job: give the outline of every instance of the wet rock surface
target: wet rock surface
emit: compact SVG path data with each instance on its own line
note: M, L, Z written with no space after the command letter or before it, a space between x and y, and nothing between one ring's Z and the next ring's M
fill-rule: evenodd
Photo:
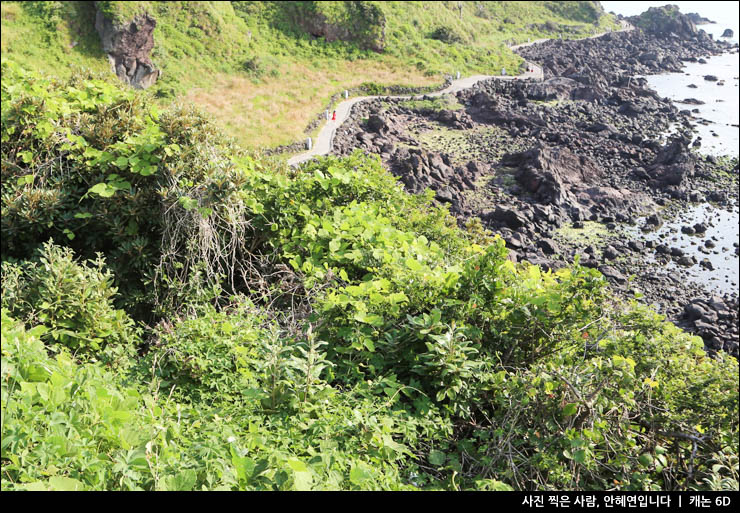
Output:
M668 227L680 234L692 233L702 251L714 251L711 240L704 241L708 223L676 218L691 205L709 205L728 210L737 209L738 164L698 155L691 143L696 119L647 87L645 80L632 75L681 70L681 62L727 50L729 45L711 40L704 32L685 30L681 36L648 33L638 30L579 41L554 41L521 49L523 56L544 66L547 78L544 82L488 80L455 95L459 110L420 110L404 100L385 98L357 104L334 138L333 154L349 154L357 147L378 155L411 193L434 189L437 201L446 204L461 223L474 216L503 237L515 261L525 260L548 269L557 269L578 258L582 265L600 270L620 296L641 298L678 325L703 338L707 350L738 354L737 291L720 296L685 278L694 269L710 269L713 262L677 246L663 231Z

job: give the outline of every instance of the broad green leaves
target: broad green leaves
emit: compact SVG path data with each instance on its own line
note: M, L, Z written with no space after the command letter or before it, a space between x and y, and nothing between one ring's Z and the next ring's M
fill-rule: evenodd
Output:
M117 159L113 161L113 164L122 170L127 168L129 164L129 160L125 157L118 157Z
M567 417L568 416L570 416L575 415L578 410L578 405L575 403L567 403L563 408L563 415Z
M21 488L29 491L83 491L88 488L83 483L73 478L62 476L52 476L47 482L38 481L24 485Z
M29 164L33 161L33 154L31 151L25 150L27 151L23 151L19 152L19 155L24 163Z
M363 488L373 480L373 474L370 468L360 463L353 467L350 471L350 482L354 485L358 487Z
M197 472L192 469L188 469L173 475L166 476L160 483L161 490L166 491L189 491L194 490L197 480Z
M33 184L35 177L33 174L30 174L19 177L17 180L17 184L20 186L21 185Z
M437 466L441 466L445 463L446 459L446 455L444 452L437 450L431 450L428 456L428 459L431 464Z
M179 198L179 202L182 207L186 210L192 210L198 207L198 201L195 199L185 196L183 196Z
M117 189L113 187L106 183L98 183L89 189L88 193L96 194L104 198L108 198L114 195Z
M294 489L298 491L310 491L313 483L313 476L306 464L295 458L287 459L287 466L292 470L293 474Z

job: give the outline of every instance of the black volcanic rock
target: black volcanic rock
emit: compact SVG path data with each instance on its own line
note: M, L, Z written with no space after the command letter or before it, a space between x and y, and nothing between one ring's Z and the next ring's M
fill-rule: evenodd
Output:
M526 93L528 99L538 101L544 101L570 99L572 92L581 85L573 79L561 77L555 77L540 83L534 83L527 88Z
M674 34L681 38L694 37L698 32L695 24L690 17L679 12L678 6L672 5L667 5L660 7L652 7L640 15L628 18L629 22L642 29L647 33L663 38L667 38Z
M576 203L570 192L570 186L576 184L590 183L602 173L587 157L576 155L564 148L560 149L539 145L531 150L512 154L506 154L502 159L502 165L518 168L516 179L524 189L533 194L543 203L547 204L560 205L567 203Z
M680 185L686 177L690 177L694 175L696 164L696 159L691 153L689 146L691 140L686 137L673 137L669 144L661 148L653 163L647 167L648 173L653 176L660 186L673 185L671 186Z
M603 90L606 85L625 87L641 84L641 79L634 76L666 71L679 72L682 68L681 61L695 61L703 55L717 54L732 47L728 42L714 40L703 31L699 31L690 19L682 14L674 7L652 8L639 17L630 18L630 22L643 30L608 33L598 38L569 41L552 41L522 48L517 51L521 56L541 65L546 78L560 77L579 81L583 84Z
M697 13L687 13L686 15L695 25L704 24L715 23L707 18L703 17Z
M162 72L155 68L149 56L154 46L153 32L156 25L156 20L147 14L141 15L126 23L116 23L107 18L99 8L95 20L95 28L100 37L103 50L108 56L113 71L121 81L138 89L148 88L156 82Z
M373 115L368 118L367 125L368 129L373 132L381 133L387 129L387 125L383 119L377 115Z

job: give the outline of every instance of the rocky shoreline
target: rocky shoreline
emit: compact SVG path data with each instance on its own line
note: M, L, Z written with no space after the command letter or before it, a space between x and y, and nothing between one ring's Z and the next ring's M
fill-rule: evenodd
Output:
M433 188L438 201L448 204L461 223L474 216L503 237L514 258L556 269L577 258L582 265L599 269L621 295L650 303L678 325L702 337L709 352L721 350L738 356L738 290L719 295L685 278L694 265L708 270L713 265L708 258L699 259L672 244L670 231L658 238L647 236L663 224L678 223L682 211L705 204L729 212L738 208L738 161L700 156L696 151L702 141L694 139L694 127L700 122L689 109L680 110L647 86L637 75L681 71L682 63L738 49L698 31L687 17L652 16L647 29L608 34L597 39L548 42L520 49L521 56L544 67L545 82L488 80L443 102L378 99L357 104L334 138L333 154L348 154L358 147L378 155L411 193ZM718 242L707 237L707 223L676 224L704 253L737 254L738 248L715 247Z

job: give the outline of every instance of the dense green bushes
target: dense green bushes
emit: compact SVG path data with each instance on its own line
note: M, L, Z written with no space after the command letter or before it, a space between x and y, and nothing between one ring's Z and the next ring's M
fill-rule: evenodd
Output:
M267 339L270 334L259 329L258 317L250 315L247 308L226 312L217 312L211 307L204 307L204 311L195 317L179 320L173 326L168 319L162 322L155 333L155 338L146 361L151 361L151 368L162 381L161 386L168 389L174 386L186 396L201 398L204 393L220 401L228 400L240 395L245 389L256 386L254 369L249 367L247 363L256 357L258 342Z
M450 44L455 43L459 43L463 42L462 36L456 32L453 28L449 27L442 26L437 28L431 32L429 38L437 40Z
M587 1L563 2L555 2L549 1L544 3L544 6L555 14L564 18L587 23L596 23L604 13L604 9L599 2Z
M49 244L44 245L37 261L26 261L18 265L5 261L2 265L2 307L31 325L42 324L48 329L41 338L48 344L60 343L78 354L88 356L103 355L107 358L134 348L138 342L133 322L124 311L113 307L113 298L117 291L112 285L113 274L104 268L104 261L100 256L96 261L85 264L79 264L73 260L73 250Z
M324 29L334 37L326 37L327 40L337 39L351 43L361 49L383 51L386 22L381 3L373 1L303 1L289 3L281 5L277 3L271 8L278 12L282 10L297 32L305 31L310 33L318 29ZM240 10L241 5L235 5L236 9Z
M157 287L144 294L144 283L154 281L161 285L161 268L170 269L169 284L173 284L175 260L185 280L190 271L191 255L200 260L211 249L217 251L235 240L210 241L211 236L228 236L221 231L212 230L206 219L218 224L222 216L234 216L240 207L236 199L228 200L242 178L224 152L227 146L217 135L216 130L192 110L176 109L161 116L147 99L96 77L61 82L29 74L10 63L3 61L2 108L2 257L25 258L47 239L64 240L80 254L90 259L99 251L107 256L129 305L144 309L155 301ZM231 254L205 259L212 263L210 273ZM231 222L237 238L245 227Z
M425 115L426 115L445 110L458 110L464 108L450 95L443 95L445 96L436 97L425 100L407 100L399 103L402 106Z
M4 66L2 90L3 321L2 326L3 488L164 489L704 489L737 486L738 366L733 358L708 358L697 340L642 306L614 301L600 273L575 265L554 273L509 261L503 242L472 222L465 230L427 194L409 196L378 160L359 153L311 161L298 170L268 169L263 160L237 152L196 111L176 108L160 114L150 108L144 93L123 93L106 82L88 79L62 84ZM147 250L135 255L125 252L138 236ZM115 309L115 282L127 313Z
M40 327L29 331L2 311L2 372L3 444L2 448L3 490L63 490L324 489L405 489L397 464L409 454L406 447L393 441L393 437L402 437L418 423L401 412L383 412L393 402L366 385L344 392L328 389L315 401L306 403L302 410L264 416L242 401L236 408L220 401L210 406L213 399L195 404L174 401L169 390L153 384L150 388L123 385L120 375L109 372L98 364L77 365L65 350L51 359L39 337Z

